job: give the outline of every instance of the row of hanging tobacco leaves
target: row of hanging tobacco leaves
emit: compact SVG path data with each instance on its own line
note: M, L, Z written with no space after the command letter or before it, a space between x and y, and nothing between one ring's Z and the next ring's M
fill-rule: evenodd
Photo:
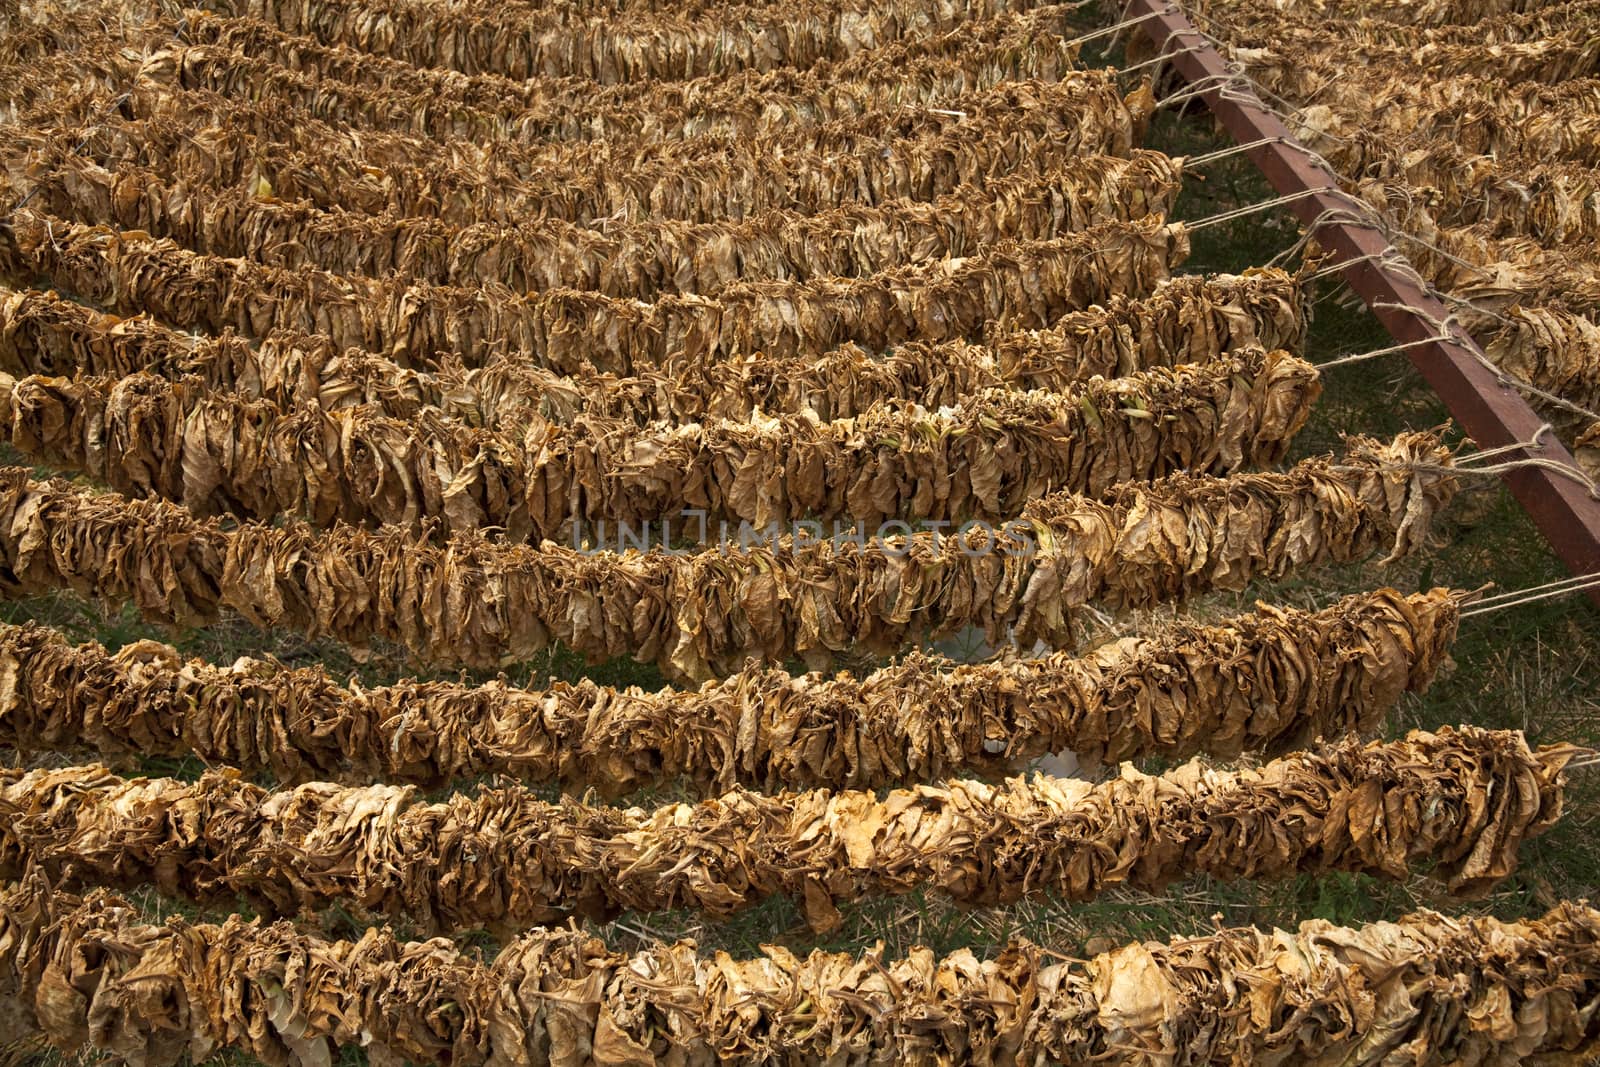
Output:
M19 765L0 774L0 1041L160 1066L237 1049L270 1064L328 1064L344 1048L380 1063L498 1064L1188 1062L1555 1062L1592 1049L1600 984L1600 912L1563 902L1539 920L1459 920L1421 911L1395 923L1216 932L1073 957L1016 936L1003 950L712 953L663 937L626 951L577 924L791 907L822 938L877 901L926 895L974 912L1165 891L1189 878L1276 884L1327 873L1478 898L1515 873L1525 844L1561 821L1577 748L1470 725L1367 741L1449 665L1469 591L1426 586L1219 612L1214 594L1420 553L1467 479L1441 430L1351 437L1336 456L1293 452L1325 386L1306 354L1312 288L1283 269L1183 274L1191 233L1171 217L1205 174L1145 144L1155 101L1147 84L1083 64L1080 8L1027 1L817 0L720 6L692 0L262 2L1 7L0 433L27 466L0 470L0 591L18 607L0 629L0 739ZM79 642L26 616L66 591L177 632L216 623L256 629L236 662L207 661L156 639ZM537 687L489 673L556 650L652 663L677 687L618 686L578 675ZM1449 187L1571 236L1584 218L1475 176ZM1513 48L1517 70L1570 71L1589 61L1581 4L1537 65ZM664 528L688 508L701 534L649 550L597 543L585 530ZM337 648L401 664L382 685L341 677ZM1005 653L957 663L927 645L975 629ZM1543 308L1507 326L1500 352L1570 326ZM287 631L330 660L295 665L262 652ZM188 917L157 921L115 891L180 899ZM1025 774L1031 759L1074 752L1088 775ZM733 548L706 533L727 525L788 530ZM1441 235L1457 258L1508 235ZM801 534L856 522L855 538ZM337 911L356 929L306 923Z
M1600 228L1600 101L1595 94L1600 57L1592 7L1584 3L1463 5L1447 0L1408 6L1317 4L1286 9L1267 3L1196 4L1199 16L1253 81L1290 109L1290 129L1339 173L1345 186L1371 209L1420 276L1445 295L1458 322L1472 334L1508 383L1527 394L1571 446L1590 479L1600 472L1600 262L1593 251ZM1418 79L1419 66L1437 76Z

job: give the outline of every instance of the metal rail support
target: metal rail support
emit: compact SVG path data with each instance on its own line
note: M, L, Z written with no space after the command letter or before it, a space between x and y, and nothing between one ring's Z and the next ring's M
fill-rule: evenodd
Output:
M1305 224L1317 223L1317 241L1351 263L1342 272L1346 281L1397 341L1408 344L1439 336L1436 324L1449 318L1448 308L1413 276L1392 266L1388 240L1377 226L1346 219L1356 204L1323 163L1295 140L1285 124L1233 75L1227 61L1195 27L1175 0L1130 0L1125 18L1136 19L1157 50L1195 88L1230 135L1241 145L1261 142L1245 152L1280 195L1297 197L1285 205ZM1476 343L1457 327L1454 341L1435 341L1407 349L1410 358L1467 433L1486 450L1532 440L1544 422L1521 395L1487 366ZM1544 468L1526 467L1506 472L1503 480L1567 567L1576 575L1600 572L1600 502L1576 481ZM1577 466L1565 446L1546 433L1537 452L1514 450L1505 459L1532 457ZM1600 605L1600 588L1589 588L1589 597Z

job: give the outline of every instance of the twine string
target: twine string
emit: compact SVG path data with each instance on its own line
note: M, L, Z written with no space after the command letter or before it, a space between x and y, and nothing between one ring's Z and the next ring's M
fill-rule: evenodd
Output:
M1568 595L1600 586L1600 573L1590 573L1510 592L1483 600L1461 613L1462 618L1485 615L1531 603Z
M1259 148L1275 144L1292 145L1296 144L1290 139L1278 136L1260 138L1255 141L1236 144L1231 147L1195 156L1183 158L1182 162L1185 170L1197 168L1227 158Z
M1442 334L1378 349L1339 357L1313 365L1319 372L1332 368L1357 363L1426 345L1453 340L1454 336L1450 334Z
M1258 213L1262 211L1315 196L1338 195L1340 190L1329 188L1312 188L1281 196L1193 221L1186 221L1181 224L1186 230L1194 231Z

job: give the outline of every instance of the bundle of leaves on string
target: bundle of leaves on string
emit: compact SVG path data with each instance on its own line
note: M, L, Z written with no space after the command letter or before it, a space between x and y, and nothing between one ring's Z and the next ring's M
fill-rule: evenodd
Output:
M1578 312L1593 314L1600 309L1600 258L1587 246L1552 247L1525 236L1498 236L1492 222L1461 226L1442 226L1425 203L1407 186L1367 180L1356 189L1388 227L1401 236L1396 238L1416 272L1436 286L1475 306L1460 313L1476 322L1506 324L1500 312L1547 303L1556 314Z
M1542 13L1551 18L1570 8L1575 9L1580 17L1586 14L1584 0L1576 0L1572 3L1552 3L1547 0L1379 0L1297 0L1293 8L1307 17L1322 17L1330 20L1379 19L1407 25L1470 29L1486 24L1496 24ZM1225 28L1228 17L1240 9L1235 4L1222 7L1203 1L1199 10L1215 13ZM1535 21L1534 35L1541 35L1556 27L1555 23L1544 29ZM1485 37L1494 33L1494 29L1483 29Z
M6 128L20 149L42 136L77 147L89 115L97 116L80 151L100 164L141 163L192 188L242 187L259 196L309 201L320 209L435 217L452 224L516 224L534 216L581 221L676 218L710 223L781 207L809 213L858 202L870 204L905 197L930 200L963 184L1060 168L1064 159L1101 154L1132 158L1151 105L1148 89L1123 98L1111 85L1078 103L1058 98L1039 109L1007 109L981 125L931 113L908 129L888 129L877 119L828 125L822 147L812 126L753 139L705 137L664 144L634 142L571 146L565 163L541 159L529 147L510 142L429 141L395 134L353 133L276 102L242 103L205 91L174 93L159 86L135 86L125 100L107 90L82 94L82 106L58 105L24 125ZM1077 186L1090 189L1098 172L1103 186L1130 165L1117 160L1085 161Z
M495 167L513 186L499 195L511 195L532 180L559 191L561 174L581 175L600 166L627 172L643 168L675 174L716 165L740 173L773 154L864 155L863 137L888 142L914 153L910 159L880 160L878 170L902 175L929 144L981 133L994 141L990 151L1006 146L1014 163L1031 152L1038 166L1059 166L1064 154L1075 152L1127 155L1137 142L1153 102L1147 86L1126 94L1107 72L1077 72L1057 82L1008 82L971 97L967 116L944 109L893 109L821 124L796 124L758 139L711 133L666 142L633 138L602 141L525 144L501 139L482 144L466 139L435 139L346 128L322 122L309 112L279 100L250 105L206 90L180 91L143 77L130 86L122 71L113 68L96 78L76 67L94 65L75 55L66 71L19 70L12 101L41 97L18 121L25 128L92 126L90 138L115 141L130 117L142 125L156 119L178 123L177 137L196 133L196 127L224 126L225 130L205 129L202 143L187 146L186 155L215 169L218 143L263 141L342 161L345 174L362 175L365 167L404 167L449 170L452 163ZM292 170L263 161L259 144L241 165L258 175L264 166L287 181ZM727 181L715 172L704 176L711 189L721 189ZM110 111L123 118L101 133L100 122ZM82 79L85 84L63 93L60 78ZM173 148L160 144L128 151L173 153ZM945 168L949 161L934 156L933 164ZM1038 142L1051 141L1045 154Z
M1600 259L1592 249L1550 248L1526 238L1497 239L1488 237L1476 227L1434 229L1426 246L1407 257L1424 277L1433 278L1438 287L1480 309L1495 313L1519 306L1552 304L1559 309L1592 316L1600 311Z
M1472 155L1593 164L1594 129L1600 121L1592 78L1547 84L1513 84L1483 70L1494 67L1494 45L1481 56L1470 52L1459 60L1465 72L1440 80L1416 80L1413 57L1409 52L1392 63L1348 64L1348 48L1328 46L1337 35L1316 41L1275 43L1269 48L1235 47L1230 52L1243 71L1266 91L1296 107L1288 122L1294 133L1346 174L1363 170L1360 148L1366 147L1387 158L1401 142L1447 143ZM1548 50L1529 56L1534 65L1553 60Z
M579 913L600 919L631 911L693 908L721 917L777 894L804 902L812 928L826 930L840 922L837 904L934 888L964 905L1001 905L1046 892L1085 901L1117 885L1155 891L1186 877L1274 879L1331 869L1400 879L1424 864L1454 892L1483 893L1515 869L1518 848L1554 823L1562 811L1563 767L1577 751L1567 745L1531 750L1520 733L1464 728L1388 742L1344 742L1242 771L1222 771L1194 762L1154 776L1125 765L1118 776L1099 783L1037 776L992 784L962 779L887 793L823 789L767 795L739 789L699 803L622 809L566 800L553 804L518 786L486 787L436 803L419 802L412 787L309 784L274 793L228 772L209 772L197 780L120 778L101 766L0 772L0 871L10 880L36 868L62 887L148 885L202 904L244 899L266 914L290 915L339 903L413 921L420 930L521 929Z
M268 770L280 781L412 782L428 786L498 774L612 795L686 779L702 795L743 785L767 791L824 787L867 789L980 773L991 776L1046 753L1071 751L1090 766L1157 754L1171 758L1285 751L1317 738L1364 732L1379 724L1402 693L1426 690L1454 642L1461 596L1443 589L1406 596L1386 589L1348 597L1318 612L1267 607L1210 625L1181 621L1115 640L1082 657L1063 653L961 666L920 652L857 679L751 666L697 690L612 689L586 679L531 692L497 681L476 687L447 682L405 682L373 689L340 684L323 671L244 657L227 667L187 659L170 646L142 640L114 654L99 645L70 646L58 633L32 624L0 629L0 742L22 752L90 749L116 759L189 756L251 772Z
M179 35L177 18L151 12L148 18L107 27L101 11L65 16L51 26L59 51L141 43L169 54L161 65L180 75L185 88L207 87L260 99L269 83L273 94L315 109L342 108L348 121L410 124L418 133L451 136L531 134L581 139L638 133L674 112L724 111L746 99L775 91L796 95L790 118L842 117L889 100L888 87L899 88L899 105L934 103L912 93L929 76L938 75L955 94L1015 79L1055 80L1073 68L1077 52L1064 40L1078 5L1057 5L972 19L940 34L898 40L838 62L823 62L806 70L747 71L682 81L647 79L603 86L586 77L542 77L524 80L423 68L286 33L251 17L221 17L209 11L185 10ZM345 93L345 87L384 91L388 102L367 92ZM812 96L817 110L806 112L803 96Z
M594 229L560 219L537 219L511 226L481 223L463 227L428 218L325 211L308 203L288 204L243 189L193 190L150 169L126 165L111 171L70 152L58 142L50 147L64 153L45 162L38 153L14 162L10 186L13 199L32 193L31 205L43 212L167 238L192 251L294 270L309 268L379 278L400 274L419 281L458 287L497 283L525 292L567 287L649 299L663 293L714 293L737 281L802 280L865 275L896 266L976 253L1005 241L1050 240L1106 222L1127 222L1171 211L1180 186L1180 162L1151 152L1131 161L1077 160L1062 170L967 185L929 201L898 199L875 205L848 205L813 214L778 209L719 224L658 220Z
M18 598L68 587L112 602L131 601L148 619L187 626L214 620L227 608L256 624L332 636L358 647L374 636L389 640L434 663L486 665L517 663L557 641L596 661L630 654L679 678L703 679L740 670L752 656L776 663L797 655L821 669L842 649L889 653L922 636L945 637L970 625L982 627L991 643L1071 645L1074 608L1094 600L1113 608L1145 607L1326 562L1362 560L1385 546L1397 557L1424 542L1433 515L1455 492L1449 454L1434 434L1420 433L1385 442L1353 438L1341 460L1311 458L1284 472L1214 478L1178 474L1153 485L1132 483L1099 500L1065 493L1037 499L1001 532L969 527L955 537L929 531L859 545L846 538L787 537L746 546L730 541L695 552L624 552L500 543L470 535L431 545L426 531L337 529L318 535L303 528L203 521L173 504L122 499L8 470L0 481L0 594Z
M1514 306L1495 316L1465 312L1462 316L1493 362L1511 376L1590 411L1600 410L1600 326L1591 318L1548 305L1531 307ZM1568 428L1591 421L1569 409L1546 405L1552 418Z
M1401 198L1401 189L1439 225L1453 227L1476 225L1487 238L1527 237L1546 245L1577 244L1600 236L1600 179L1592 167L1560 161L1474 155L1447 141L1401 141L1351 131L1340 154L1360 167L1359 193L1370 202L1396 204Z
M1012 80L1054 81L1073 75L1075 55L1058 34L1063 19L1053 25L1021 25L1020 32L957 56L905 54L922 49L874 49L847 62L726 79L717 75L672 86L651 80L629 83L625 93L590 91L585 102L578 78L560 80L544 98L465 101L430 77L373 78L367 74L365 55L337 48L329 58L361 72L350 82L285 67L252 46L255 32L242 33L240 44L170 46L129 67L128 75L174 86L207 88L240 99L273 99L300 106L328 121L363 128L390 130L430 137L503 138L520 141L632 138L663 140L715 132L748 136L776 131L788 125L857 118L875 112L931 107L983 111L981 91Z
M567 374L588 365L625 375L637 367L706 360L745 351L784 356L823 351L849 341L880 349L910 340L976 340L986 328L1033 329L1117 294L1148 294L1189 252L1185 229L1154 216L1129 223L1106 223L1050 241L998 243L979 256L938 260L857 278L739 283L722 288L716 297L665 296L652 303L563 288L525 295L499 285L470 288L432 286L403 279L365 279L312 271L293 272L188 252L170 242L52 219L29 208L17 213L0 236L0 273L13 278L40 276L120 314L153 313L176 327L217 331L231 326L252 337L283 328L325 334L332 344L376 350L405 365L427 366L436 352L450 352L469 366L512 353Z
M1421 275L1454 297L1461 308L1454 313L1503 372L1534 387L1533 401L1549 411L1551 419L1568 429L1600 400L1600 366L1596 360L1597 329L1594 319L1600 312L1600 259L1587 250L1548 248L1526 238L1489 237L1486 226L1441 227L1402 190L1368 185L1363 191L1398 229L1418 239L1406 243L1416 248L1407 258Z
M1335 10L1323 2L1298 3L1288 8L1261 3L1219 5L1211 0L1198 0L1189 10L1232 45L1251 47L1270 46L1273 40L1289 36L1324 44L1334 40L1380 45L1404 45L1408 47L1527 44L1596 28L1594 7L1585 0L1533 4L1519 0L1525 10L1456 22L1418 21L1412 17L1410 4L1398 18L1398 9L1385 10L1382 4L1360 3L1339 4ZM1322 37L1311 37L1307 31L1321 28ZM1479 69L1494 69L1492 62Z
M1561 430L1580 430L1590 421L1584 414L1600 405L1600 328L1592 318L1600 309L1600 262L1590 255L1559 247L1549 248L1525 237L1496 237L1491 223L1460 227L1442 227L1409 188L1368 181L1357 190L1395 230L1408 236L1399 240L1416 272L1457 299L1455 317L1480 345L1489 359L1511 379L1530 385L1530 398Z
M286 330L270 331L254 344L230 332L197 338L140 316L123 319L40 290L0 290L0 369L17 377L97 375L121 378L142 370L172 379L196 376L207 386L294 410L311 406L330 411L366 404L393 418L414 419L427 406L489 428L516 428L541 420L567 424L584 415L646 424L746 418L754 408L770 414L813 412L823 421L855 417L882 403L903 402L943 409L986 389L1006 387L1067 391L1093 376L1124 377L1150 368L1213 360L1253 348L1300 350L1307 323L1298 278L1270 268L1240 275L1182 276L1163 282L1146 298L1119 297L1062 317L1046 329L1015 332L989 330L982 342L911 342L877 354L850 343L824 353L774 357L760 353L679 363L667 372L640 368L627 379L584 369L567 376L534 366L521 355L494 358L473 369L445 355L434 369L416 370L359 348L340 350L323 337Z
M1572 26L1546 34L1529 33L1528 20L1517 20L1506 26L1435 27L1377 19L1331 21L1294 11L1282 11L1264 6L1229 7L1215 22L1225 26L1229 47L1244 52L1250 63L1268 69L1278 54L1315 55L1328 62L1337 61L1358 68L1396 69L1408 65L1425 67L1438 79L1489 74L1510 84L1528 81L1555 83L1596 74L1600 63L1600 43L1593 24Z
M403 0L363 0L359 5L305 0L295 3L218 4L220 10L262 18L284 30L421 66L521 79L542 76L578 76L610 85L650 78L686 78L789 66L805 68L826 60L841 60L906 38L933 35L960 25L966 18L1036 6L1027 2L985 5L975 9L956 3L929 4L923 0L878 0L870 5L811 0L783 7L761 3L727 7L699 16L639 14L620 24L610 13L583 16L565 11L444 10Z
M472 1067L758 1062L876 1062L1001 1065L1026 1061L1141 1067L1155 1056L1173 1062L1296 1062L1381 1067L1400 1049L1420 1067L1470 1061L1494 1067L1541 1061L1582 1062L1600 1046L1600 912L1563 902L1539 920L1453 919L1430 912L1352 929L1313 919L1295 931L1234 929L1163 943L1132 944L1080 961L1018 939L988 961L963 948L942 959L919 947L901 959L767 948L758 959L703 955L688 941L619 953L582 930L534 930L509 943L490 961L440 940L402 943L389 930L369 930L359 942L323 940L289 924L231 918L219 925L174 918L152 926L140 910L104 893L84 899L50 891L36 877L0 896L0 997L10 1004L4 1036L15 1043L46 1041L68 1055L91 1047L153 1067L200 1061L231 1048L288 1067L330 1063L342 1047L361 1047L372 1061Z
M1065 394L991 388L934 412L915 405L874 407L856 418L823 423L811 413L636 429L633 421L583 415L564 427L536 422L505 433L471 427L434 408L402 421L368 407L286 412L269 402L210 392L199 380L173 382L145 373L122 379L0 378L0 439L39 460L85 472L123 493L176 500L195 512L261 519L300 514L320 526L338 522L412 526L438 519L441 535L495 528L511 541L571 540L575 530L603 522L641 529L696 511L706 523L840 522L1004 521L1038 496L1063 490L1098 495L1123 482L1154 479L1178 471L1221 474L1280 461L1322 389L1315 368L1285 353L1254 350L1207 364L1151 369L1126 378L1091 380Z
M1302 106L1292 117L1289 128L1308 146L1327 156L1343 172L1353 169L1339 153L1339 142L1348 130L1360 127L1380 137L1416 136L1453 143L1474 154L1559 159L1592 166L1600 162L1600 102L1593 78L1550 86L1535 83L1509 84L1499 78L1466 74L1441 80L1417 79L1410 67L1374 68L1347 65L1341 55L1284 49L1261 57L1237 50L1234 54L1250 77L1271 93L1291 101L1333 100L1337 103Z
M772 6L758 1L733 7L704 0L573 0L553 8L536 0L512 0L508 3L494 3L487 0L465 0L456 9L475 18L490 14L529 25L525 20L531 15L559 24L563 18L586 22L595 15L655 13L671 20L720 13L739 19L753 13L771 14ZM980 0L971 4L942 0L910 4L902 0L808 0L798 8L810 19L836 19L842 26L881 11L927 20L927 32L949 32L966 20L991 18L1006 12L1031 10L1036 0ZM260 18L292 33L313 35L321 8L268 0L218 0L210 9L233 15ZM360 11L386 25L393 24L420 33L430 25L434 11L429 5L407 0L363 0Z
M1575 436L1573 449L1574 457L1584 475L1596 484L1600 484L1600 420L1595 420Z
M122 62L125 79L178 88L206 88L237 99L281 101L335 124L436 138L505 139L526 143L637 138L654 142L713 133L746 136L774 132L790 125L857 119L871 114L932 107L984 112L983 92L1011 79L1053 81L1072 75L1072 52L1061 47L1060 38L1049 34L1025 43L1006 42L1005 52L1026 58L997 64L975 55L967 64L942 57L908 61L900 68L906 80L888 85L870 78L794 72L745 79L706 91L713 78L685 84L696 91L676 107L671 93L652 94L647 105L638 100L606 106L603 98L594 100L588 113L575 101L559 99L534 107L511 104L475 108L429 88L407 92L375 85L352 84L297 72L254 54L211 45L170 48Z
M626 155L678 160L715 158L758 132L791 149L849 149L855 137L928 135L956 125L997 126L999 130L1042 137L1086 124L1080 136L1092 142L1112 141L1124 126L1141 125L1150 105L1148 85L1126 91L1112 71L1072 71L1055 78L1004 81L957 95L942 94L936 75L926 94L940 105L898 106L891 94L880 106L763 129L759 119L738 120L732 104L724 114L725 127L696 130L692 111L657 120L670 127L655 134L627 132L597 140L489 138L499 157L519 163L525 171L540 167L575 165ZM170 49L131 61L114 45L91 45L19 69L0 98L23 113L22 125L37 125L54 115L58 124L71 124L106 112L109 93L125 116L152 117L168 110L191 120L226 121L222 115L262 115L200 81L196 92L185 89L183 73L170 70ZM367 145L368 153L417 143L449 146L449 152L469 151L491 131L452 128L447 108L436 122L390 115L382 94L336 83L312 83L301 94L273 94L262 97L280 117L265 128L248 128L247 132L267 136L288 114L342 128L346 140L389 134L383 143ZM365 94L369 116L354 128L339 98ZM779 94L778 109L797 107L795 96ZM411 162L428 158L413 152Z

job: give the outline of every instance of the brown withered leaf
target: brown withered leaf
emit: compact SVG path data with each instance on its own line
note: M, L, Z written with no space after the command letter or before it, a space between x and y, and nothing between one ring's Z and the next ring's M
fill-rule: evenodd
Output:
M708 294L739 281L809 281L834 276L863 276L900 265L929 262L1001 242L1051 240L1110 221L1131 221L1171 211L1179 187L1180 161L1144 150L1127 159L1111 156L1075 157L1069 165L960 186L934 198L900 197L806 211L784 206L752 212L736 221L647 218L596 228L563 218L458 224L431 217L330 213L305 202L286 202L234 188L212 191L151 167L128 164L106 168L75 155L69 135L17 129L17 139L44 174L0 171L0 181L41 209L68 218L89 219L170 239L195 252L246 257L263 266L380 278L398 274L433 284L466 287L494 283L523 293L569 287L649 300L665 294Z
M1058 493L1033 499L999 539L977 529L960 538L919 531L906 539L902 556L827 538L687 553L585 551L548 543L535 547L460 535L437 545L411 532L219 524L162 502L130 501L57 482L37 483L23 470L0 471L0 561L5 595L23 596L70 586L90 595L131 602L149 619L192 625L230 608L258 626L283 625L361 645L374 635L395 641L430 661L497 666L523 660L556 640L592 658L647 655L682 678L737 672L753 656L774 662L796 654L816 662L846 648L894 652L919 635L945 636L967 625L981 626L993 642L1071 644L1071 609L1091 601L1129 608L1179 600L1205 589L1241 589L1252 577L1415 546L1427 521L1455 492L1448 451L1433 434L1418 433L1386 443L1352 438L1343 459L1311 458L1284 472L1213 477L1178 474L1150 484L1126 484L1103 499Z
M989 389L932 413L916 405L875 407L857 417L824 424L809 414L631 430L631 422L582 416L563 428L524 425L521 438L465 426L436 409L424 408L402 421L367 406L285 412L270 402L216 394L196 379L173 382L143 373L120 379L0 378L0 436L40 459L85 471L125 494L171 499L198 513L265 519L297 514L313 522L412 526L440 518L443 533L471 533L487 525L516 540L570 539L574 528L594 529L599 522L658 527L688 507L702 510L707 524L854 520L872 528L890 519L1001 522L1038 496L1064 490L1096 495L1121 482L1155 479L1178 470L1216 474L1277 462L1307 418L1321 387L1315 369L1285 353L1250 350L1207 364L1153 369L1115 380L1093 379L1064 394Z
M813 412L824 421L856 417L880 403L901 401L939 410L985 389L1012 386L1062 392L1096 375L1114 379L1157 367L1206 362L1254 348L1295 350L1302 344L1306 325L1296 278L1276 270L1243 275L1173 278L1142 299L1113 298L1104 305L1067 315L1045 330L986 330L983 344L911 342L888 354L871 353L855 345L783 358L756 353L726 359L692 360L675 353L667 367L624 378L583 369L570 377L532 366L519 355L496 358L470 370L452 358L420 371L358 348L341 351L322 336L275 329L255 344L233 334L198 338L143 318L118 319L44 291L0 289L0 368L14 375L125 377L144 370L176 381L194 375L208 387L293 410L309 406L331 411L369 404L388 418L411 419L428 406L474 424L504 430L547 422L567 425L584 415L648 424L746 418L754 408L773 415Z
M69 646L58 633L34 625L0 628L0 742L15 749L93 750L125 762L137 756L198 756L207 764L270 771L280 780L408 781L430 786L499 774L616 794L686 776L703 794L742 785L768 790L830 786L863 789L945 778L976 770L988 774L1049 752L1070 750L1089 763L1113 763L1155 753L1178 759L1202 752L1229 758L1253 749L1280 752L1315 739L1370 731L1404 692L1423 690L1447 659L1457 629L1459 596L1444 590L1406 596L1384 590L1354 595L1318 612L1266 607L1209 625L1179 623L1111 643L1080 657L1067 653L960 665L916 653L861 678L817 674L794 678L781 669L750 666L698 690L612 689L586 679L532 692L497 681L480 686L414 681L373 689L340 683L323 671L248 658L215 667L153 642L137 642L114 655L98 645Z
M59 885L158 886L205 904L247 899L264 911L289 915L338 903L410 919L423 929L520 928L576 914L611 917L624 911L693 908L722 916L778 893L798 901L821 928L838 924L837 903L934 888L969 906L995 906L1045 892L1085 901L1116 885L1154 891L1185 877L1272 879L1333 869L1402 879L1419 863L1462 894L1482 894L1514 870L1519 846L1554 823L1562 809L1563 767L1577 750L1564 745L1531 750L1520 733L1465 727L1388 742L1347 740L1240 771L1214 770L1198 762L1148 776L1127 765L1106 782L1013 778L998 786L960 778L888 792L819 789L766 795L738 789L696 803L625 809L542 799L513 785L424 804L409 787L308 784L275 793L245 782L234 772L210 772L198 781L119 778L101 766L0 772L0 871L13 878L37 868Z
M1429 912L1353 929L1311 920L1293 932L1226 929L1204 936L1132 945L1078 963L1019 939L991 960L960 950L940 959L921 947L899 959L814 952L802 957L774 945L752 959L700 954L692 943L654 945L626 955L577 930L533 930L487 961L442 941L401 943L389 931L369 931L360 942L329 941L260 920L146 925L136 910L111 897L52 894L37 879L0 897L0 994L31 991L38 975L87 993L49 1013L21 997L18 1026L69 1053L92 1047L153 1067L234 1047L270 1064L325 1064L334 1046L360 1046L372 1062L511 1067L543 1062L603 1066L770 1060L825 1062L849 1059L937 1064L1098 1063L1127 1067L1155 1062L1333 1062L1370 1067L1389 1062L1396 1047L1425 1067L1457 1062L1463 1046L1488 1067L1510 1067L1529 1059L1581 1063L1596 1047L1591 1015L1600 912L1567 902L1536 920L1452 919Z
M0 269L12 276L42 275L119 313L149 312L178 327L216 332L231 328L254 337L282 328L323 333L334 346L371 348L404 365L426 367L437 352L449 351L471 366L516 352L566 374L589 366L624 374L663 365L679 355L698 360L759 351L780 357L825 350L846 341L881 350L915 338L930 342L977 339L997 323L1015 329L1048 327L1061 316L1117 295L1148 295L1189 253L1186 231L1155 216L1103 223L1047 241L1004 241L973 257L935 259L852 278L740 282L721 287L714 296L665 295L650 303L562 286L523 294L498 283L469 287L436 286L402 277L365 279L318 271L288 271L243 260L198 254L147 234L68 222L28 208L12 221L12 239L0 245Z

